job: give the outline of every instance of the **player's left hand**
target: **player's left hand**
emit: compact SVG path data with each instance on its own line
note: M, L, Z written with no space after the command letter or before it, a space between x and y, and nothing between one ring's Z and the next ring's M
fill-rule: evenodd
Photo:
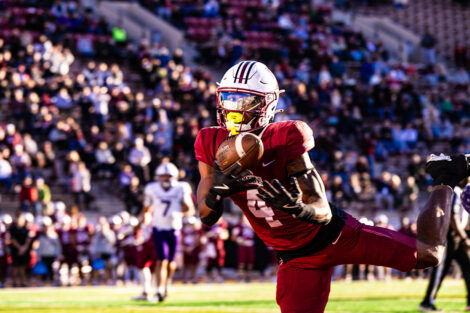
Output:
M276 178L271 183L263 180L263 187L258 187L258 197L265 202L270 206L281 211L294 215L295 218L301 213L305 204L303 203L302 198L302 192L299 185L296 177L291 177L291 183L293 186L292 192L287 191L287 190Z

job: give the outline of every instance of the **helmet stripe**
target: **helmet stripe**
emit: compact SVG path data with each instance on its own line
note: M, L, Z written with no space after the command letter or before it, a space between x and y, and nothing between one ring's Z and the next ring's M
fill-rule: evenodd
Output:
M234 79L234 83L236 83L236 79L237 81L239 71L242 66L246 61L244 61L240 63L237 69Z
M243 66L241 73L238 80L238 83L242 83L242 82L244 75L245 71L247 67L250 63L251 62L246 62Z
M253 67L256 63L256 61L255 61L251 63L248 69L247 73L245 77L245 82L244 82L246 85L251 71Z

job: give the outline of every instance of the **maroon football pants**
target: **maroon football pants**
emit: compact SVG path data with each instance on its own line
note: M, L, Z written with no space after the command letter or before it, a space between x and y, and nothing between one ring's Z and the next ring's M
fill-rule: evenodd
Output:
M334 266L342 264L369 264L390 267L406 272L414 268L417 261L416 239L388 229L364 225L348 214L345 226L337 239L323 250L311 255L294 259L285 264L281 264L278 275L276 299L283 313L323 313L328 300L332 270Z

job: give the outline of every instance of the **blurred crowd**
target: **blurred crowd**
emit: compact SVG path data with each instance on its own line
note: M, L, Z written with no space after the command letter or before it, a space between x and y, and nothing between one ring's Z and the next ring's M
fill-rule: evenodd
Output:
M7 214L2 215L0 223L0 287L12 286L17 287L53 285L52 286L93 285L139 284L140 276L139 271L145 268L153 270L157 259L153 247L151 213L145 213L141 220L124 211L108 217L100 216L97 221L89 220L75 205L67 209L63 202L56 202L53 215L48 216L34 217L32 213L19 213L13 217ZM222 283L226 279L250 282L252 278L273 280L276 273L276 260L272 251L261 245L247 221L236 215L228 216L229 222L222 219L213 227L203 227L197 217L191 216L184 219L176 258L179 271L176 277L184 283L213 282ZM232 272L222 271L225 266L232 267Z
M33 272L35 260L41 259L46 267L49 281L59 281L57 264L74 265L86 260L89 278L80 271L81 282L113 282L124 275L119 264L126 263L119 236L121 226L137 231L143 220L135 220L142 208L143 186L153 179L154 168L168 158L180 168L180 179L195 185L199 179L193 148L194 139L201 128L215 125L216 84L208 73L200 68L190 68L185 64L183 50L170 51L163 43L155 42L138 46L113 40L107 23L73 1L34 2L28 1L5 1L0 8L0 24L6 27L0 33L0 192L2 199L15 199L19 213L12 224L6 216L2 228L0 263L5 278L7 264L13 264L11 273L17 286L26 284L24 276ZM215 64L224 70L241 59L254 59L267 63L285 91L280 100L276 120L299 119L306 121L314 131L317 146L310 153L324 179L330 200L346 208L358 209L367 216L380 209L406 213L418 210L420 195L431 184L424 170L425 156L431 152L460 153L470 151L470 128L469 75L464 67L450 75L442 64L415 65L396 62L381 44L368 39L349 27L331 22L331 7L305 4L301 1L227 1L207 0L191 4L186 1L141 1L156 13L178 25L193 30L188 35L200 40L201 62ZM102 210L94 200L104 197L103 192L120 197L129 215L102 218L92 227L82 212ZM214 281L221 271L224 242L218 241L203 251L213 256ZM227 242L246 244L256 239L237 239L242 230L231 231L235 222L216 235ZM240 252L245 260L237 276L245 280L243 269L252 269L253 253ZM80 258L79 234L87 235L87 257ZM142 83L131 87L128 79L136 71ZM71 262L65 254L69 248L73 257ZM263 260L268 260L269 251L265 250Z
M151 214L145 214L141 220L125 211L114 214L108 218L101 216L96 221L88 219L75 205L67 209L63 202L56 202L53 214L49 216L34 217L32 213L19 213L13 217L7 214L1 215L0 226L0 288L8 287L93 285L139 284L141 277L138 272L146 268L152 271L155 265L156 257L153 247ZM266 248L255 235L247 220L231 213L211 228L203 226L195 216L186 217L183 221L181 241L176 256L178 270L175 279L184 283L222 283L227 280L240 282L263 281L275 281L277 269L277 260L272 250ZM424 278L425 272L400 273L379 267L359 265L348 265L335 268L335 280L390 280L394 276L401 278ZM386 215L380 213L373 221L363 217L360 222L393 229ZM416 236L416 225L404 216L398 231L407 235Z
M276 120L301 119L310 124L315 134L316 148L310 153L324 177L332 200L341 202L344 206L367 210L385 209L406 211L416 208L420 190L424 191L429 184L423 168L426 154L439 152L460 153L470 151L470 115L469 88L470 78L461 53L455 56L460 65L451 75L444 65L436 62L435 58L427 57L424 64L401 63L392 58L382 43L363 37L361 33L345 25L332 22L332 8L326 5L310 4L300 1L212 1L193 2L179 1L141 1L142 4L163 18L184 29L200 50L200 62L225 69L242 59L254 59L264 62L272 69L285 93L280 98L278 109L284 111L276 116ZM193 101L204 85L195 82L192 88L185 88L187 97ZM211 96L208 102L197 102L203 115L210 115L214 110ZM431 50L425 39L425 33L422 44Z

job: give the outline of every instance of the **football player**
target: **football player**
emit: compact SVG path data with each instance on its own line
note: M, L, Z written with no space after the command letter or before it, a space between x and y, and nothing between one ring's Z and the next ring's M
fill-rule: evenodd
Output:
M434 266L440 262L443 254L449 222L452 189L458 181L470 175L467 156L432 156L427 163L427 171L432 177L435 185L418 219L418 235L416 239L391 230L362 224L350 215L328 203L323 183L309 157L308 151L314 148L313 132L308 125L299 121L273 122L280 91L275 76L264 64L254 61L243 61L229 69L222 78L217 93L217 113L219 126L201 129L195 143L195 153L198 160L201 179L197 190L198 208L202 222L208 225L214 224L222 214L222 200L228 196L241 208L259 237L269 246L273 247L281 264L278 273L277 300L282 312L323 312L328 299L332 269L337 264L368 264L391 267L403 271ZM234 175L239 165L224 174L217 163L213 161L218 145L229 135L248 131L256 134L262 139L265 152L257 167ZM263 181L259 187L259 176Z
M182 241L181 241L183 253L183 283L188 283L188 275L190 275L191 282L195 285L198 281L197 273L197 269L200 259L199 255L201 251L202 245L201 241L202 235L202 231L200 222L193 216L185 218L182 231Z
M77 253L77 257L79 265L79 272L82 286L86 285L90 280L89 274L84 271L85 267L91 265L90 251L89 251L91 240L94 230L93 225L88 223L85 215L81 214L79 216L75 233L75 237Z
M233 227L232 232L232 241L236 243L238 247L238 274L237 272L239 282L243 281L244 278L246 282L251 282L251 272L253 269L255 258L255 235L251 226L247 220L245 216L242 216L239 223Z
M205 225L203 228L204 234L202 241L204 245L204 254L206 258L206 282L210 283L216 280L219 284L224 282L224 277L222 273L222 269L225 263L225 258L226 254L224 242L229 238L228 223L221 218L214 224L209 227ZM212 275L215 268L216 276Z
M62 220L62 227L58 229L58 234L61 245L62 256L61 258L62 264L66 264L68 269L67 274L67 285L70 286L72 285L72 268L74 265L78 265L78 252L76 242L76 227L72 223L72 221L69 215L65 215Z
M140 271L142 287L142 295L132 298L135 300L144 300L153 301L159 299L154 299L151 293L152 272L155 267L157 258L152 235L153 230L152 223L152 213L149 211L145 211L142 217L142 221L135 226L134 243L136 247L136 264Z
M149 183L145 186L144 193L144 213L148 210L152 210L153 216L153 233L154 245L157 255L156 270L157 292L156 297L159 302L163 301L167 295L167 286L171 279L176 269L175 254L177 250L177 245L182 224L183 216L194 215L194 205L190 193L186 187L177 181L179 172L176 166L170 162L166 162L159 165L156 170L157 181Z

